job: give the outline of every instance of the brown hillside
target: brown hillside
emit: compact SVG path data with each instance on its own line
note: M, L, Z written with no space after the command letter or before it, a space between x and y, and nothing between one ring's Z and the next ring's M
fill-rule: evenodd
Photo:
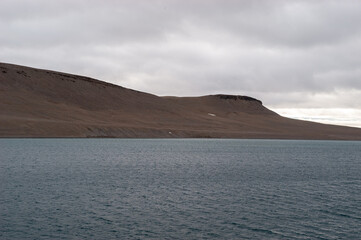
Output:
M348 127L335 126L284 118L264 107L260 101L251 97L227 95L214 95L199 97L161 97L128 89L112 84L81 76L8 64L0 63L0 137L161 137L165 138L182 137L252 138L307 139L336 139L361 140L361 129Z

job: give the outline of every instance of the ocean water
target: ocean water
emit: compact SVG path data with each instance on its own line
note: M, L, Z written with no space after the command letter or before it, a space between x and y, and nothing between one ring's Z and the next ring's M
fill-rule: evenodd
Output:
M170 140L81 139L0 139L0 239L216 239L361 239L361 142L323 141L239 140L189 139Z

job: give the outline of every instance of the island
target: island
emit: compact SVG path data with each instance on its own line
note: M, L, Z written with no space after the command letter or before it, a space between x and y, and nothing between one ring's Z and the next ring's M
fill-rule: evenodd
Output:
M307 121L297 120L284 117L265 107L260 100L247 96L220 94L196 97L163 97L134 90L91 78L71 74L4 63L0 63L0 137L7 138L110 138L227 138L250 139L312 139L335 140L361 140L361 128L330 125Z

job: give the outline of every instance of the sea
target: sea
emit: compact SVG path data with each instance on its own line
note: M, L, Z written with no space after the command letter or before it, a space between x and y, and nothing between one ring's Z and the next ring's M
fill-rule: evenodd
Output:
M0 239L146 239L361 239L361 141L252 140L200 139L0 139Z

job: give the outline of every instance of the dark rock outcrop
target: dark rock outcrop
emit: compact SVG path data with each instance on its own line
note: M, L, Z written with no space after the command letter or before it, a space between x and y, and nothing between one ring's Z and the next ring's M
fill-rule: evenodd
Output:
M263 103L259 100L248 96L234 95L230 95L218 94L214 96L221 98L219 99L223 99L228 100L228 99L235 100L254 101L257 102L261 104Z

